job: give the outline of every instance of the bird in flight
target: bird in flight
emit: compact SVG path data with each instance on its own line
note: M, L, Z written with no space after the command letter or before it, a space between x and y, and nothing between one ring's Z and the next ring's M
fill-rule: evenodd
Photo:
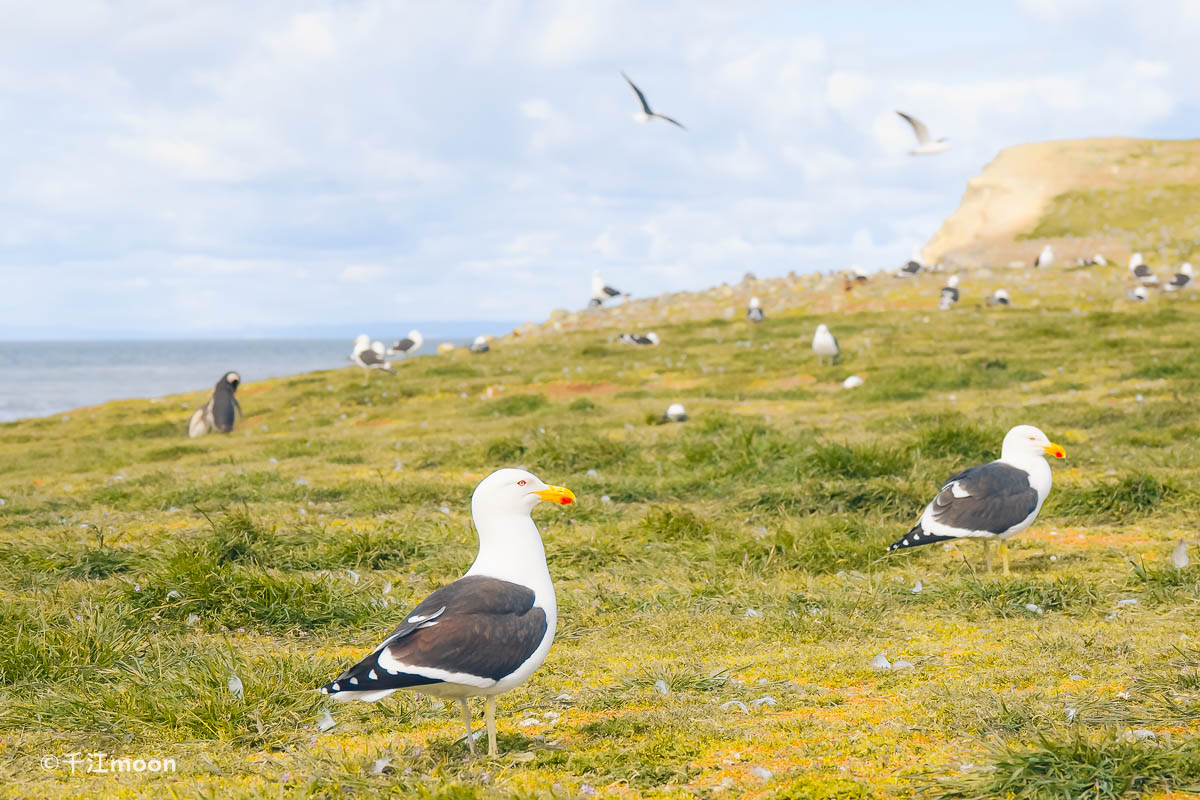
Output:
M635 119L640 122L645 122L656 117L686 130L684 126L676 120L667 116L652 111L643 93L622 70L621 74L636 94L642 109L642 111L634 115Z
M917 147L909 152L910 155L927 155L934 154L948 150L950 146L945 138L933 140L926 125L918 119L903 112L895 112L904 119L912 127L918 143Z

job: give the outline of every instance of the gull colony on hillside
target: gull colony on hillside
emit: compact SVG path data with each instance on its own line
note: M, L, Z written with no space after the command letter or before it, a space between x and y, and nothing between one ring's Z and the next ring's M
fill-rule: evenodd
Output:
M761 322L765 319L765 315L758 297L750 297L748 308L746 315L746 319L752 322Z
M1027 425L1020 425L1011 429L1003 439L1000 459L959 472L948 479L917 522L905 535L887 548L892 551L960 538L979 538L984 540L987 569L991 571L990 541L1000 540L1004 576L1010 575L1006 540L1028 528L1036 518L1051 488L1052 474L1045 457L1065 458L1065 449L1049 440L1040 429Z
M934 140L925 124L918 119L901 111L895 112L910 125L917 140L918 146L914 149L909 151L909 155L929 155L939 153L951 149L946 138Z
M240 376L237 372L231 371L224 374L215 385L211 395L204 405L195 412L189 422L188 431L189 437L195 438L213 431L228 433L232 431L235 424L236 415L241 413L240 405L234 395L241 381Z
M391 369L390 363L387 359L385 348L382 342L377 340L372 342L368 334L361 334L356 338L352 354L348 359L364 369L379 369L391 373L395 372Z
M836 363L839 353L839 347L836 339L830 331L826 324L820 323L816 329L812 342L812 348L820 363L828 358L831 364Z
M470 506L479 540L478 556L462 578L437 590L419 604L377 648L320 690L338 701L377 701L400 689L420 688L421 692L460 701L469 752L475 752L468 698L484 696L489 756L496 756L495 697L524 683L544 661L553 642L557 620L556 599L541 537L530 513L542 501L565 505L576 499L569 489L549 485L525 470L501 469L488 476L475 489Z
M619 296L627 299L629 295L618 290L606 284L600 275L599 270L593 272L591 284L591 296L589 302L589 307L596 307L600 306L607 300Z
M1164 285L1164 291L1172 292L1181 290L1189 286L1193 279L1193 268L1190 263L1185 262L1181 265L1179 270L1168 283Z
M675 125L684 130L687 130L683 125L674 119L665 115L652 111L644 94L623 71L622 76L627 82L635 93L642 110L634 114L634 120L644 123L654 118L658 118Z
M951 275L947 281L947 285L941 289L939 308L942 310L948 310L959 301L959 279L957 275Z

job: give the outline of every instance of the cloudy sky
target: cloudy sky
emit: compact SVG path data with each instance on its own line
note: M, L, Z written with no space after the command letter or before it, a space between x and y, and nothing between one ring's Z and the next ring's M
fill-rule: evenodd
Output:
M541 319L551 308L583 305L592 269L637 295L700 287L739 277L832 268L896 266L955 208L968 179L1006 145L1033 140L1098 135L1192 137L1200 120L1200 4L1183 0L1134 4L1068 0L1019 0L1011 5L952 2L761 2L620 0L521 2L117 2L0 2L0 336L84 332L183 335L362 320ZM893 110L911 111L955 146L942 156L910 159L911 134ZM641 85L653 105L689 127L634 123L635 99L619 75L622 68Z

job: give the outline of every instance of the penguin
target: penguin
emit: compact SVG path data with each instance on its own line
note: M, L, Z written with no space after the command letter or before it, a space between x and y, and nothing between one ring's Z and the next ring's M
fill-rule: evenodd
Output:
M214 430L223 433L230 433L234 427L236 415L243 413L235 396L236 391L240 383L240 376L237 372L229 371L215 385L212 395L205 404L194 413L189 423L189 437L194 438L204 435Z

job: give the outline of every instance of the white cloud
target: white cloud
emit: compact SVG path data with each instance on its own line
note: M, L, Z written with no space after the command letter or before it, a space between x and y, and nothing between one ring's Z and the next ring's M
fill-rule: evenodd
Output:
M386 268L378 265L351 265L344 268L339 274L339 279L343 281L357 282L359 283L368 282L380 277L384 276L387 272Z

